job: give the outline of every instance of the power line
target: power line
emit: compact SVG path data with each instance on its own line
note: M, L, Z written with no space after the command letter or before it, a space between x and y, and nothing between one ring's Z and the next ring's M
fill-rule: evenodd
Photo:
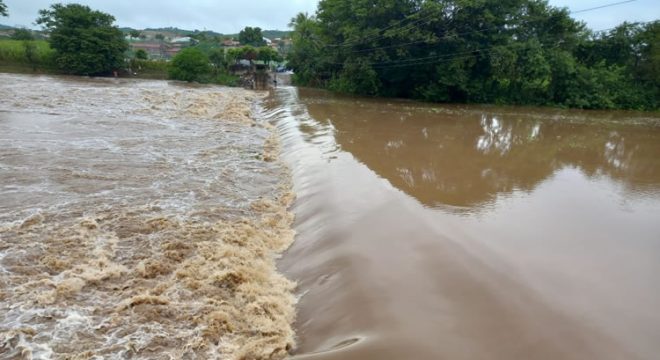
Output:
M376 69L381 69L396 68L430 64L446 62L452 61L457 59L472 58L475 53L486 53L491 52L497 49L506 48L521 44L519 43L512 43L507 45L501 45L467 51L445 54L434 56L410 59L380 63L370 63ZM602 29L594 32L603 32L612 30L618 27L613 27L612 28ZM653 21L641 22L637 24L643 25L657 22L658 20ZM540 47L548 47L540 43ZM457 56L453 55L458 55L469 54L471 55ZM555 45L548 48L556 47Z
M613 3L607 4L599 6L571 12L571 14L575 14L580 13L591 11L601 9L615 6L634 2L638 0L626 0L628 1L624 1Z
M417 44L427 43L430 45L434 45L426 40L420 40L402 44L382 46L365 49L352 50L353 53L358 53L378 50L403 47L409 46ZM595 7L569 12L569 14L574 14L587 12L634 2L638 0L629 0L606 4ZM471 31L450 35L452 36L460 36L484 32L492 30L499 30L501 26L484 29ZM360 43L355 40L343 44L327 45L324 46L345 47L356 45ZM378 39L384 36L384 34L377 35L361 39L361 42ZM409 24L398 30L400 31L405 30L409 30L414 23L413 24ZM445 35L437 40L449 38L451 36L449 35ZM390 29L395 26L391 26L379 31L379 33L385 30ZM406 18L409 18L420 13L420 11ZM424 17L428 17L435 14L431 13ZM398 24L406 20L407 19L401 19ZM419 19L415 21L420 21L423 19ZM424 23L432 21L432 19Z

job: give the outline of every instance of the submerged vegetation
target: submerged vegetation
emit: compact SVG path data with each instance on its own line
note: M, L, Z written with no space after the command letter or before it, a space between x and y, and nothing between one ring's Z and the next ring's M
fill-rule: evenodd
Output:
M315 16L300 14L291 20L293 45L288 64L296 71L295 80L298 84L322 87L339 92L363 95L411 98L437 102L458 102L547 105L592 109L627 109L656 110L660 105L660 22L623 24L613 29L593 32L583 23L573 19L566 8L551 7L546 0L475 1L471 0L376 0L368 3L348 0L321 0Z

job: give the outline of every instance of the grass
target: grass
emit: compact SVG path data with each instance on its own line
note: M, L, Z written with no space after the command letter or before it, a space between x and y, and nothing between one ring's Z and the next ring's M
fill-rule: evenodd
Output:
M29 41L11 40L0 40L0 72L31 74L37 73L42 74L56 74L57 72L54 66L53 59L54 52L46 41L40 40ZM33 57L31 62L27 55L30 48L33 52Z
M211 82L211 83L221 85L234 87L239 85L238 84L240 77L237 76L226 72L220 72L219 74L212 77Z
M0 62L11 64L11 63L18 64L22 63L31 66L26 55L26 44L32 44L34 47L34 58L36 66L43 66L52 67L52 60L54 52L46 41L40 40L29 41L11 40L0 40Z
M159 79L163 80L168 78L168 69L169 65L168 62L161 60L145 60L131 59L131 69L133 72L133 76L140 78L149 79Z
M47 41L37 40L27 42L34 46L34 62L31 64L26 55L26 42L20 40L10 40L0 40L0 72L28 74L36 73L47 74L56 74L60 73L57 69L53 61L54 51L50 46ZM167 73L168 63L164 61L132 60L131 62L135 77L150 79L167 79Z

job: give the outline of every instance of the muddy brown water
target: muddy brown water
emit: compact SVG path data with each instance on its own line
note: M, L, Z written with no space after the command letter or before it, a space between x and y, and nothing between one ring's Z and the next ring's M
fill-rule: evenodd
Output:
M291 200L288 170L277 160L278 139L270 127L260 126L250 116L251 108L260 95L243 90L162 82L0 74L0 359L283 359L294 345L293 323L295 299L292 292L295 285L276 272L274 256L288 247L293 239L292 216L286 209Z
M297 240L279 263L281 271L298 283L297 348L294 359L654 359L660 354L660 179L660 118L657 114L577 111L510 107L421 105L411 102L347 98L309 89L279 88L263 105L262 116L276 125L283 138L284 156L293 171Z
M660 351L660 135L660 116L640 113L574 111L508 107L423 105L411 102L348 98L313 90L281 87L264 100L244 90L201 87L162 82L0 75L0 359L103 358L141 359L280 358L293 346L293 283L274 272L274 257L292 242L288 169L275 160L278 147L269 128L250 119L250 107L257 100L258 120L274 124L281 136L283 158L289 165L297 198L291 209L295 216L296 241L279 261L279 271L297 283L296 359L655 359Z

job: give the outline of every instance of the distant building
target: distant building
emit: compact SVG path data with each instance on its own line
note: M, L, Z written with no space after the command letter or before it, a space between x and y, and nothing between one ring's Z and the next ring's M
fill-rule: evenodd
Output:
M133 51L142 50L146 51L150 58L163 58L164 44L158 43L150 43L144 42L140 43L136 42L130 44Z
M240 42L233 39L227 39L222 42L222 43L224 47L238 47L242 44Z
M139 49L146 51L151 59L169 59L173 57L184 48L188 44L184 43L176 43L154 42L134 42L130 44L133 51L137 51Z
M185 46L186 45L178 43L180 44L169 44L166 48L164 52L164 57L168 59L173 57L185 47Z
M189 43L193 42L193 39L190 37L178 37L174 38L169 42L174 43Z

